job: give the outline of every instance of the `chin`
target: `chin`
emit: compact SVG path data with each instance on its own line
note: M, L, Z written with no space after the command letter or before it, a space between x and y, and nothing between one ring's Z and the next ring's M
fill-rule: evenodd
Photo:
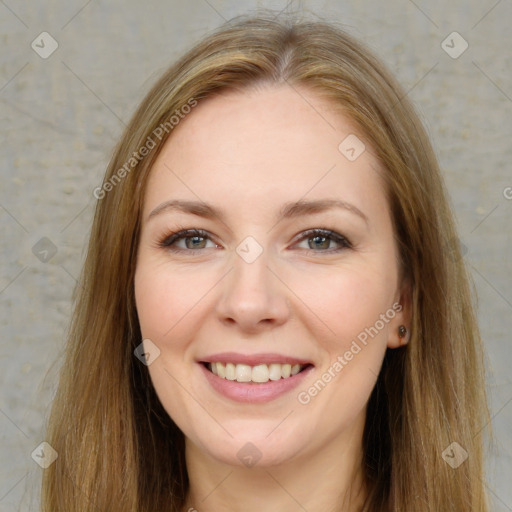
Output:
M286 464L293 460L304 451L308 437L304 435L304 431L298 432L283 431L279 432L274 430L281 420L272 422L272 428L254 428L241 428L239 421L237 429L227 429L233 432L243 432L244 434L231 437L224 431L217 437L212 437L211 431L195 436L194 443L197 449L218 462L232 466L252 468L257 467L269 467Z

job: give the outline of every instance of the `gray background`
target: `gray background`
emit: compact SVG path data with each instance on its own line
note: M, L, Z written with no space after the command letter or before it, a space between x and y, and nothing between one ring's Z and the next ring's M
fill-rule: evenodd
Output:
M0 33L2 48L0 60L1 149L0 230L0 303L1 348L0 367L0 511L37 510L39 480L43 470L31 459L31 453L44 439L44 423L55 387L57 372L71 309L72 293L83 259L94 203L92 190L99 185L113 147L125 123L149 87L164 69L194 42L232 16L261 7L285 9L286 2L201 0L157 2L86 0L35 2L0 0ZM512 239L510 225L512 210L512 181L512 79L511 0L413 1L325 1L290 2L290 6L343 22L347 30L367 43L385 61L404 86L425 121L437 151L458 220L460 235L478 295L478 313L485 343L495 442L490 451L488 480L495 511L512 511L512 393L510 333L512 329ZM470 44L467 50L456 59L447 54L440 44L455 30ZM30 46L46 30L60 45L53 54L44 60ZM43 237L50 239L57 252L35 255L32 248ZM447 39L456 52L463 41Z

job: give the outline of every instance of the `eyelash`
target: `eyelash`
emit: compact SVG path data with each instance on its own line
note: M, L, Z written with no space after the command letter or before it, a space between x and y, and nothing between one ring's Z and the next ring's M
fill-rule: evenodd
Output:
M158 247L174 252L182 252L195 253L206 249L187 249L172 247L173 244L182 239L198 237L213 241L208 233L201 229L184 229L179 231L168 234L158 243ZM343 250L352 248L352 245L347 238L334 231L323 228L315 228L304 231L299 239L294 243L298 243L306 239L313 238L318 236L326 238L338 243L341 247L337 249L329 249L321 251L316 251L312 249L303 249L310 252L319 253L326 253L328 254L337 253Z

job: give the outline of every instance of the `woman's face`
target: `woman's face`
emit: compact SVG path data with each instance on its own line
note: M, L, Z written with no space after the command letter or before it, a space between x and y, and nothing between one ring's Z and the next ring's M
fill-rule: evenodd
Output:
M240 93L230 92L202 102L175 128L152 169L146 192L135 280L136 303L145 350L151 354L148 370L161 403L187 437L187 447L229 464L270 465L293 461L353 440L359 447L368 399L376 381L386 349L399 346L398 325L407 324L406 309L402 309L398 259L389 210L377 162L368 146L365 150L349 120L335 113L331 105L309 90L284 86ZM184 230L199 230L173 238L171 234Z

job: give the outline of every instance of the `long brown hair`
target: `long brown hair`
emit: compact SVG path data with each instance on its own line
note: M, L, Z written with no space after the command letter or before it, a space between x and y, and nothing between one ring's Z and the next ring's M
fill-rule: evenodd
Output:
M410 282L412 293L411 338L407 346L386 352L381 373L369 402L364 437L364 469L368 493L365 511L485 512L482 429L489 419L484 388L483 357L470 286L439 168L427 135L402 89L372 53L333 23L300 20L270 15L237 18L203 40L163 74L139 106L115 150L101 187L94 192L98 200L85 263L77 291L77 298L59 383L48 424L47 439L60 456L43 474L42 512L59 512L122 510L128 512L180 511L189 487L184 459L184 437L158 401L146 368L133 354L141 339L134 299L134 274L145 185L153 162L172 131L171 117L184 115L185 108L221 90L243 90L260 83L307 87L325 98L353 121L383 166L403 277ZM469 456L457 467L447 462L456 455L459 461Z

